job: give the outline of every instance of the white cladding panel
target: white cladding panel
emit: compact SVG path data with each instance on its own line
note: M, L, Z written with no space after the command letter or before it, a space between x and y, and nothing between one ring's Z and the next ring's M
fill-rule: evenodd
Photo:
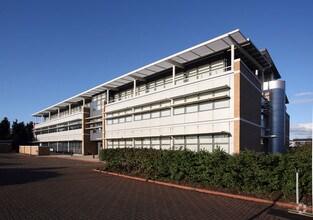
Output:
M227 132L233 134L233 120L234 112L233 108L234 104L233 99L234 94L233 87L233 74L228 73L222 76L194 82L156 92L107 105L106 110L109 112L115 110L122 109L127 107L130 108L134 106L141 105L148 103L156 102L178 96L188 96L188 94L200 92L217 87L227 85L230 87L229 94L230 98L228 107L224 108L193 112L193 108L190 108L191 113L179 114L176 115L172 112L170 116L137 121L133 119L131 122L116 124L106 124L106 139L129 138L142 137L165 136L181 135L200 134ZM232 134L230 137L230 143L233 143Z
M60 132L51 133L45 134L37 135L37 141L40 142L49 142L54 141L52 142L61 141L81 141L82 139L82 129L75 129L77 130L72 130Z

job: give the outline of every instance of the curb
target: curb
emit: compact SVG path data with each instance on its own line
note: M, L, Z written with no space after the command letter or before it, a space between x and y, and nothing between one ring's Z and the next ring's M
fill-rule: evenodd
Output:
M110 172L100 170L96 169L92 169L93 171L110 175L117 176L125 178L139 181L152 183L156 184L161 185L177 188L190 191L195 191L200 193L204 193L214 195L227 197L237 199L248 201L261 203L278 206L283 208L296 209L300 207L296 204L293 204L281 202L276 202L269 200L262 199L245 196L226 193L214 191L203 189L186 186L170 183L160 181L152 180L136 177ZM308 212L312 212L312 207L307 207L306 210Z
M84 162L99 163L97 162L104 163L102 162L97 158L80 158L83 156L71 156L55 155L45 155L44 157L54 158L58 158L70 160L80 161Z

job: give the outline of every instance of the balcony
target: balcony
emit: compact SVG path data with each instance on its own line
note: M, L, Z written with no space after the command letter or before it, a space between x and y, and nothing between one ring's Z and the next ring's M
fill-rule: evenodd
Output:
M228 68L223 68L216 70L215 74L209 74L209 72L205 72L197 77L198 78L191 79L178 85L172 85L167 88L165 88L155 91L138 95L130 98L110 103L106 107L106 112L110 112L128 108L135 106L144 105L150 103L168 100L170 100L172 97L188 95L186 94L198 93L202 91L206 91L211 88L215 88L222 87L226 85L231 86L228 77L222 77L228 75L233 72Z
M69 121L80 120L78 119L82 120L82 112L77 112L79 113L70 114L72 115L67 115L62 117L56 118L49 120L44 121L46 122L42 122L38 124L35 124L35 125L34 129L38 129L41 128L58 124L64 123Z

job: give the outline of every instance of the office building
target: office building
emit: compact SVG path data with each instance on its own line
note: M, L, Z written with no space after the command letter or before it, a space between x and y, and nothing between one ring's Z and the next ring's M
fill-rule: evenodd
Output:
M97 153L100 148L121 148L130 147L135 148L176 149L186 149L194 151L205 150L210 151L219 148L231 154L238 153L245 149L268 152L284 152L288 146L289 138L289 117L286 111L286 104L288 100L285 93L285 85L267 49L260 50L238 30L235 30L135 70L76 95L33 114L37 122L34 129L37 144L48 146L55 152L67 152L72 151L77 154L88 154Z

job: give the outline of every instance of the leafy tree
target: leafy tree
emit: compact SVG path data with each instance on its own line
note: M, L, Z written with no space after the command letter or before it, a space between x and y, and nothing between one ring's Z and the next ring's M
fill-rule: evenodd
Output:
M10 139L11 134L10 123L10 122L6 116L0 123L0 140L6 140Z

